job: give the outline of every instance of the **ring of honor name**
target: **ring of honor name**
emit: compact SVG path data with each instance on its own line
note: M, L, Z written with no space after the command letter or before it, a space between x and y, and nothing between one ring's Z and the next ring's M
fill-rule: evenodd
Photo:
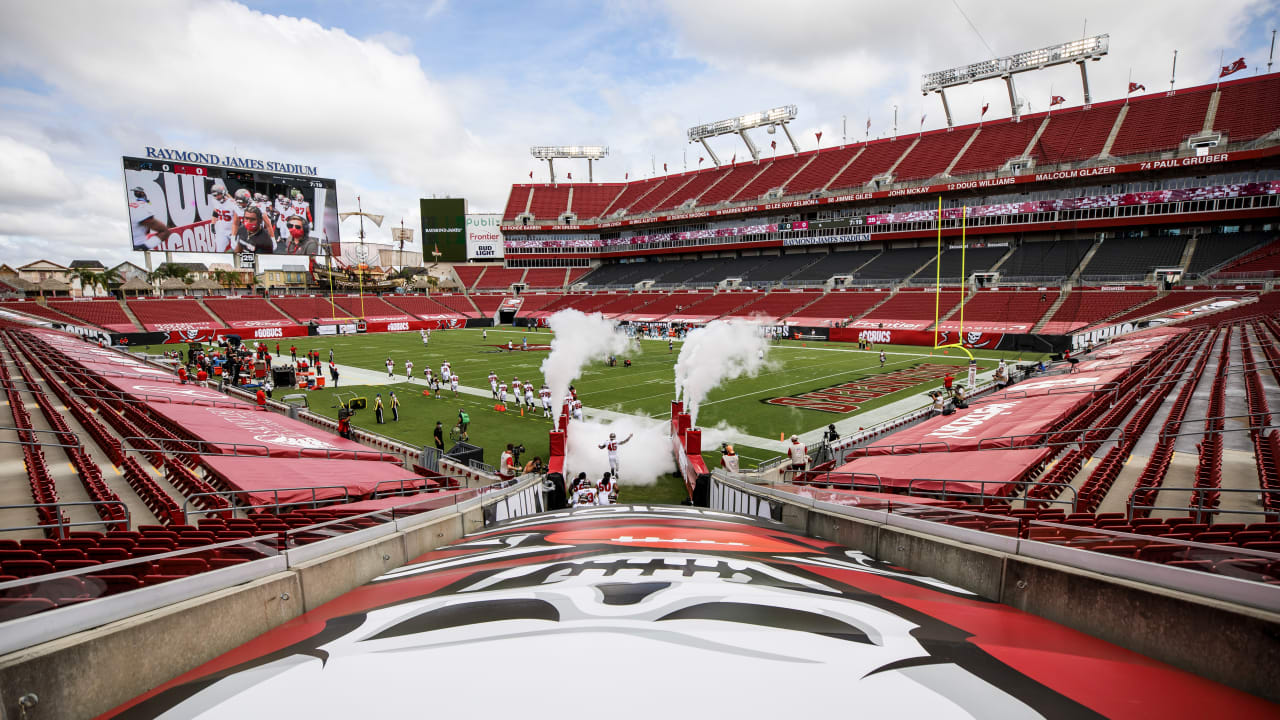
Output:
M941 582L819 539L794 534L780 523L696 508L622 505L533 515L506 522L416 559L109 713L105 717L398 717L467 714L489 717L597 716L606 707L610 718L695 717L819 717L855 704L860 717L1139 717L1187 711L1180 703L1232 712L1258 700Z
M862 403L889 395L930 381L942 379L949 373L962 373L964 369L956 366L930 363L922 363L909 368L869 376L792 396L761 399L764 404L781 405L841 414L847 414L858 410ZM980 366L979 371L986 369Z

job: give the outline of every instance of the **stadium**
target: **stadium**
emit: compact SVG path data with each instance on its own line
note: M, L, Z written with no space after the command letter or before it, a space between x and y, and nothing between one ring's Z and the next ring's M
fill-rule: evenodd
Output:
M471 213L465 199L420 196L420 226L393 228L391 246L367 240L383 222L365 178L320 178L319 165L144 146L121 155L133 259L59 262L10 255L0 269L0 379L10 417L0 452L0 718L335 717L421 713L773 716L847 709L874 717L1278 717L1280 700L1280 330L1280 74L1223 61L1214 81L1093 99L1089 71L1117 49L1105 33L922 75L920 93L943 108L944 127L864 136L803 150L793 134L803 108L788 104L687 129L696 164L604 180L608 146L531 146L549 181L485 178L506 199L500 213ZM1044 112L1019 102L1015 85L1055 67L1079 73L1083 103L1053 94ZM979 82L1009 93L1009 109L959 123L948 98Z

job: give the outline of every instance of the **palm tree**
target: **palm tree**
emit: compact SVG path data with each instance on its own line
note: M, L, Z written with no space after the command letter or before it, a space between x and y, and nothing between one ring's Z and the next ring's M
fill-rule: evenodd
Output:
M112 268L106 269L96 274L94 280L94 285L114 293L114 289L125 282L116 269Z
M86 295L97 285L97 274L93 269L85 267L72 269L72 276L80 282L81 290L82 295Z

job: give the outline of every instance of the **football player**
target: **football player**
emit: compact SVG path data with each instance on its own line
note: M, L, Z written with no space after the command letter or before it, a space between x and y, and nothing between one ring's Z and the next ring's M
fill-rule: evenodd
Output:
M132 198L129 203L131 224L133 235L133 245L135 250L161 250L162 243L172 234L167 225L156 218L154 211L143 188L139 186L131 189Z
M218 180L213 183L210 194L209 205L213 226L215 242L215 252L234 252L236 248L234 238L234 229L236 214L236 206L232 201L225 185L222 181Z
M492 395L494 400L498 400L498 382L499 378L495 372L491 371L488 377L491 388Z
M588 478L583 480L573 494L571 500L571 506L578 507L593 506L597 504L597 491L594 482Z
M521 403L523 395L522 388L522 384L517 375L512 378L511 387L515 398L515 402L518 406Z
M276 222L280 237L287 237L288 235L286 224L288 216L292 214L292 208L291 201L282 194L277 194L275 198L274 207L274 215L278 221Z
M541 400L543 409L543 417L552 418L552 407L551 392L544 382L539 391L539 396Z
M531 410L534 405L534 390L531 382L524 384L524 405Z
M626 439L618 441L615 433L610 433L609 438L607 442L598 446L599 449L607 449L610 471L613 477L617 477L618 473L618 448L631 440L633 436L630 433Z
M450 387L453 393L455 398L458 396L459 384L459 377L455 374L450 375Z
M294 188L291 191L291 207L290 212L305 219L309 228L314 227L314 221L309 204L305 199L301 190Z
M508 398L508 392L507 394L508 387L505 382L498 383L497 392L499 403L505 406Z

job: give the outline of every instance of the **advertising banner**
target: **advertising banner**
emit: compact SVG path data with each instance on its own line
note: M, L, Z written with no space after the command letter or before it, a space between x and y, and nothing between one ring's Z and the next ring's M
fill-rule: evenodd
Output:
M503 237L500 229L501 225L501 215L496 213L490 214L467 214L465 227L467 260L484 259L503 259Z
M871 328L830 328L829 333L830 340L838 342L849 342L868 341L874 344L889 344L933 347L935 343L935 332L926 330L887 328L872 329ZM1005 334L979 331L965 331L963 338L956 331L943 331L936 333L937 345L944 345L961 342L967 347L978 349L996 349Z
M445 198L443 199L420 199L420 213L422 225L423 257L446 262L464 262L467 258L466 227L466 200L459 198Z
M307 256L320 255L328 242L339 243L336 183L331 179L173 162L157 159L123 157L123 168L133 250L227 253L246 253Z

